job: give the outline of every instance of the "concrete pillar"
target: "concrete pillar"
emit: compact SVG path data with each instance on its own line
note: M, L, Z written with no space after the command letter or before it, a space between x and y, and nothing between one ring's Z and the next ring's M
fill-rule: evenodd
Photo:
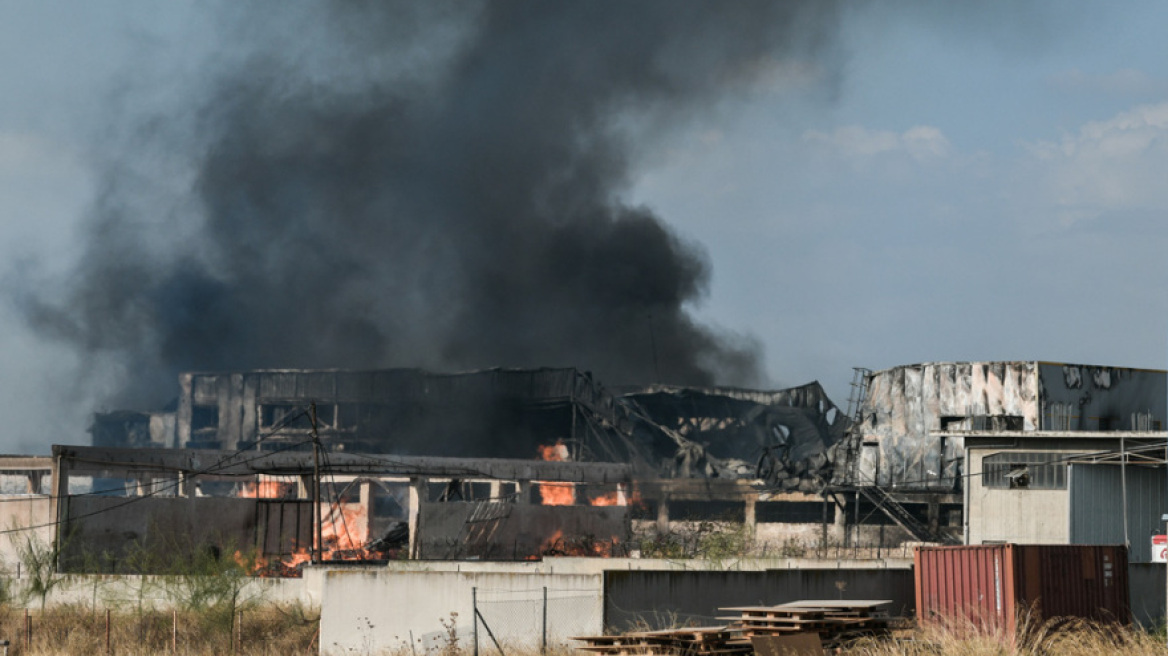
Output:
M179 472L179 484L177 492L178 496L186 498L194 498L196 495L195 477L188 472Z
M521 480L516 482L517 503L526 504L531 502L531 480Z
M757 495L755 494L751 494L745 498L744 519L744 525L752 531L754 531L757 525L756 511Z
M408 526L409 532L409 552L410 558L417 558L419 553L418 520L421 502L428 501L428 479L423 477L414 477L410 479L409 496Z
M834 541L838 544L842 545L846 539L847 533L847 520L846 507L842 506L833 496L834 519L829 540Z
M502 487L502 482L498 480L492 480L489 484L489 496L492 501L498 501L502 495L501 489Z
M359 501L363 514L363 526L357 527L358 535L356 536L362 543L367 543L375 537L371 535L373 515L373 498L372 481L366 479L359 482Z
M929 529L935 534L939 529L940 519L940 504L939 499L935 496L931 496L928 501L927 508L927 516Z
M658 499L656 528L658 533L665 534L670 531L670 523L668 498L665 494Z
M42 494L43 478L45 472L39 471L34 471L27 474L28 492L30 494Z
M313 476L309 474L299 476L297 490L297 499L308 500L312 499L313 480Z
M50 498L50 513L56 522L54 539L56 544L61 544L61 536L67 528L65 522L68 517L69 471L69 462L63 457L59 455L54 458L52 472L53 494Z

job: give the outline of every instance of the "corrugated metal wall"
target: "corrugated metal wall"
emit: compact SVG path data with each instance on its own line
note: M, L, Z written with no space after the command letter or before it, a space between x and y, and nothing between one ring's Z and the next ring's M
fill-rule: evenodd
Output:
M1124 544L1121 472L1119 465L1095 465L1073 464L1069 476L1070 514L1070 543L1075 544ZM1161 516L1168 512L1168 500L1165 493L1168 488L1168 470L1162 467L1154 468L1128 465L1126 473L1127 484L1128 532L1131 542L1129 554L1132 563L1151 563L1150 535L1162 528Z
M1126 623L1130 617L1127 554L1123 546L1091 545L1015 545L1015 586L1018 601L1039 604L1044 617L1085 617L1103 621L1115 619Z
M1168 397L1168 378L1163 371L1051 363L1040 363L1038 368L1042 411L1042 428L1054 430L1133 430L1130 414L1150 412L1155 420L1162 422L1168 409L1165 404ZM1059 405L1069 409L1069 414L1062 419L1070 425L1060 425L1051 415L1051 408Z
M1133 621L1149 629L1165 625L1165 601L1166 591L1165 568L1164 564L1146 563L1130 563L1128 569L1129 574L1130 604Z
M981 546L917 549L914 555L915 595L918 621L957 621L958 626L967 621L982 625L1005 626L1011 621L1014 612L1012 578L1013 567L1012 552L1006 545L985 545Z
M808 569L752 571L605 571L604 580L605 627L621 631L637 625L655 628L667 628L689 622L703 627L723 623L717 608L748 605L771 605L801 600L830 599L891 599L890 612L895 615L913 616L913 572L907 568L885 568L851 569L836 568Z
M1115 620L1126 623L1130 617L1128 575L1126 551L1122 546L1052 545L1025 545L1002 544L952 547L921 547L915 552L916 604L921 621L956 621L955 627L968 622L1013 632L1018 612L1030 609L1038 612L1041 618L1080 617L1103 621Z

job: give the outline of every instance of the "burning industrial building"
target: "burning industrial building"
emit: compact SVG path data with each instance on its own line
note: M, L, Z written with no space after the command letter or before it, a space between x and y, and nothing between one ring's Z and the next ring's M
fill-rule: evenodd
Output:
M285 38L266 40L273 16L241 7L224 20L248 33L241 57L225 56L191 84L190 112L148 118L149 138L136 140L135 157L155 147L174 168L129 175L136 167L109 166L85 230L84 254L58 287L22 298L27 318L39 333L75 348L111 393L99 400L105 408L133 408L97 414L91 430L95 448L175 447L205 454L317 452L531 461L544 447L562 448L564 463L619 463L644 480L706 480L728 485L735 504L761 469L779 490L804 494L829 477L829 453L848 423L815 384L782 392L739 390L763 384L758 340L702 324L692 310L707 292L711 273L705 253L629 194L644 146L728 98L812 60L831 60L834 3L750 1L732 4L647 2L609 6L402 2L310 5L282 17L306 37L291 51ZM452 504L534 494L522 480L475 480L475 476L433 476ZM195 476L192 499L274 490L266 481L214 481L194 465L170 470L171 477ZM405 487L388 483L367 488L382 520L409 523ZM670 504L701 503L693 491L652 498L646 486L642 511L667 524ZM136 481L96 472L94 488L140 489ZM632 498L633 491L570 489L575 498ZM419 487L417 503L435 500Z
M13 528L50 540L62 571L159 573L199 553L248 563L256 574L297 577L307 562L342 564L406 560L513 561L494 573L542 558L734 555L801 557L753 578L770 585L809 568L801 556L836 555L835 567L819 567L817 589L840 595L863 575L841 574L841 550L856 559L908 543L1125 541L1168 509L1127 496L1165 488L1164 461L1165 372L1040 362L930 363L859 372L847 408L837 407L818 383L769 390L757 340L703 323L694 310L708 292L712 270L704 252L631 194L647 143L761 80L782 87L784 70L831 85L836 2L646 0L612 5L455 1L311 4L287 15L241 6L227 21L254 37L193 82L188 110L145 122L133 154L166 152L161 172L114 166L103 173L84 235L84 254L51 292L26 294L20 306L38 333L73 347L106 391L91 427L92 445L54 445L51 458L0 458L0 473L21 480L20 498L5 507ZM711 526L742 543L684 541ZM1100 499L1121 499L1105 521L1089 522ZM304 38L288 45L289 20ZM1152 554L1139 547L1136 565L1146 565ZM592 575L604 587L619 577Z
M328 514L341 518L347 533L334 539L347 545L329 552L358 551L390 534L418 537L404 526L423 532L410 551L425 557L529 557L549 553L588 555L626 553L630 547L630 510L667 530L670 503L676 520L717 518L770 486L776 493L815 494L831 479L831 453L847 431L848 421L815 383L784 391L654 386L612 392L589 374L573 369L499 369L447 374L410 370L292 370L181 374L176 410L145 413L112 412L94 416L94 448L111 449L134 462L155 457L127 449L193 450L212 462L218 453L242 453L244 459L320 449L328 476L342 475L346 481L330 483ZM338 534L336 520L301 518L310 486L295 478L308 472L255 468L253 474L293 476L289 479L237 480L226 488L204 473L193 495L256 498L285 506L300 498L303 508L280 520L305 545L303 530L314 521L327 523L331 534ZM483 473L501 459L573 463L579 472L619 465L626 474L564 480L539 477L501 481ZM380 467L385 462L451 455L461 458L466 466L434 477L423 468L395 481ZM138 475L125 473L95 485L126 489L126 478L138 485ZM351 464L336 470L336 458L349 455L371 461L364 469ZM421 475L433 481L415 489L408 483Z
M635 527L663 536L688 521L723 521L745 525L760 543L882 548L909 541L959 542L969 530L986 532L983 506L962 497L998 478L967 480L966 452L983 457L979 440L1007 437L1038 447L1040 442L1160 439L1165 372L1037 362L915 364L874 373L860 369L849 410L840 411L815 383L781 391L665 386L610 390L589 374L573 369L496 369L444 375L417 370L292 370L181 374L174 412L101 414L94 421L95 451L61 451L74 472L124 470L114 486L120 495L149 494L159 480L197 481L185 496L260 499L239 512L256 514L255 529L264 554L305 559L312 542L335 559L384 557L386 548L425 558L521 559L546 555L623 555L632 552ZM980 463L1021 462L1018 472L1051 459L1028 451L995 454ZM323 458L327 492L312 499L308 450ZM209 473L198 465L238 459L269 464ZM68 505L88 517L95 501L81 499ZM314 537L305 533L313 525L328 528ZM1042 486L1058 481L1043 473ZM324 514L307 518L314 505Z
M314 430L330 450L413 455L526 458L558 444L564 460L628 462L647 475L670 477L755 478L760 470L778 485L813 491L807 481L829 478L829 451L844 435L849 421L816 383L781 391L663 386L610 390L586 371L547 368L531 370L495 369L445 375L413 369L365 371L327 370L271 370L213 373L185 373L179 376L179 394L175 411L98 413L92 429L96 446L145 446L204 449L286 449ZM304 411L311 403L315 408L315 422Z

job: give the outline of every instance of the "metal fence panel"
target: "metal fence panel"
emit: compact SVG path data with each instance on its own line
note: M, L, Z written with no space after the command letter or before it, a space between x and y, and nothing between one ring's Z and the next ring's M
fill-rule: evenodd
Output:
M476 622L473 640L476 653L509 653L513 650L547 649L561 649L572 646L571 637L593 633L600 624L602 609L596 595L578 590L541 587L520 590L508 589L476 588L473 593Z
M1073 464L1069 483L1070 505L1070 543L1075 544L1124 544L1123 500L1121 478L1127 477L1127 507L1128 535L1130 539L1129 560L1133 563L1151 563L1151 547L1150 536L1161 531L1163 525L1160 518L1168 511L1168 501L1163 493L1168 485L1168 470L1162 467L1153 468L1128 465L1124 474L1118 464Z

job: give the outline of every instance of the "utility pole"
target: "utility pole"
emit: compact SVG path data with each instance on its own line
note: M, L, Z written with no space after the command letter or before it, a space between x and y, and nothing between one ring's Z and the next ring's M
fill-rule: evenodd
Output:
M313 515L314 536L316 547L313 551L312 564L318 564L322 563L323 553L321 502L320 455L320 443L318 431L317 412L316 403L312 402L310 406L310 413L313 447L313 461L314 465L313 478Z

